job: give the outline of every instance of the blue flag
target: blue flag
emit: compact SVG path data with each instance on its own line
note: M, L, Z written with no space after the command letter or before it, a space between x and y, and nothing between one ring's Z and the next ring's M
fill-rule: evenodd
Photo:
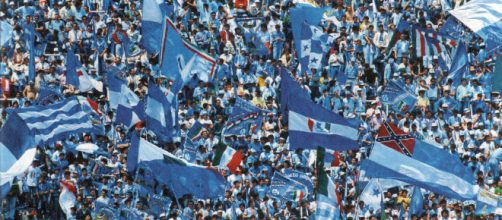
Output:
M79 77L77 71L77 67L78 69L81 65L80 61L78 59L75 55L72 50L68 50L66 56L65 66L66 68L66 83L74 86L79 89L80 82L79 81Z
M284 169L284 175L288 178L296 181L307 187L309 193L315 192L314 191L314 189L313 184L310 178L305 172L301 172L297 170L289 169Z
M150 82L148 88L148 95L146 101L146 127L154 132L160 140L164 142L169 140L172 136L174 128L174 118L172 114L172 107L165 94L154 83Z
M280 104L281 112L284 121L287 119L289 102L290 98L290 94L294 94L308 99L310 96L305 89L302 88L291 76L286 68L281 68L280 71L281 76L280 89L280 96L281 100Z
M447 34L457 39L458 39L462 38L463 34L463 32L465 32L463 25L456 20L454 16L450 16L445 23L441 28L439 32L444 33L442 34Z
M467 181L448 171L441 170L423 162L403 154L378 142L376 142L368 159L362 161L361 170L365 171L366 176L374 178L385 178L394 179L409 183L442 195L461 200L467 200L476 198L476 191L473 183Z
M324 33L320 28L313 25L310 25L305 22L303 22L300 34L299 41L295 41L295 44L299 44L302 46L298 52L300 58L301 70L301 74L312 68L319 70L321 66L321 64L324 54L323 48L326 48L326 45L323 45L327 40L328 35Z
M137 105L140 100L138 96L127 86L126 82L115 75L114 72L109 70L107 73L107 80L108 88L109 104L112 109L116 109L119 104L127 107L131 107Z
M173 80L174 82L171 89L176 95L178 91L180 91L184 84L186 76L192 74L197 74L201 80L208 79L212 79L215 67L216 67L216 61L210 56L199 50L189 43L182 39L181 35L178 32L170 19L166 17L165 21L164 36L161 45L160 57L161 65L161 72L169 78Z
M497 57L494 71L492 83L492 91L496 91L500 93L502 93L502 55L499 54Z
M289 134L290 142L290 149L296 149L300 148L307 149L315 149L319 146L321 146L335 150L340 150L357 149L358 132L357 127L354 126L341 116L318 105L308 98L303 97L290 93L288 99L295 100L288 103L289 112L288 113ZM281 100L282 103L287 103L287 101ZM284 92L291 92L289 91L281 91Z
M382 103L391 105L391 107L394 111L401 112L407 112L412 110L417 99L412 90L411 92L401 80L389 80L382 92L381 97Z
M245 114L228 119L221 134L225 136L235 135L240 136L252 135L261 130L262 125L263 117L260 113L252 113L248 114Z
M134 172L139 165L147 167L154 173L157 181L166 186L179 198L187 194L193 195L193 197L202 199L223 197L227 183L224 177L214 169L196 165L189 163L184 160L176 158L175 156L145 140L134 135L131 141L131 146L128 152L128 157L127 166L128 172Z
M302 201L308 195L308 191L307 187L300 183L285 176L279 172L275 172L273 178L272 176L271 183L269 189L268 195L272 198L277 199L281 201Z
M412 196L410 201L409 208L409 219L412 219L412 216L416 214L419 219L423 208L423 197L420 188L416 187L414 187Z
M231 107L231 111L229 113L229 117L234 117L246 114L264 112L268 112L268 110L264 110L243 99L237 96L235 98L235 104Z
M312 6L304 5L302 4L290 9L289 11L291 18L291 23L293 35L294 42L300 42L301 36L302 27L305 22L311 25L318 25L321 21L323 17L324 12L331 9L330 7L324 8L310 7ZM295 49L298 54L301 50L302 44L295 43Z
M38 95L36 99L33 103L35 105L45 105L52 104L58 101L64 100L65 99L63 95L55 88L50 88L46 86L42 86L42 84L39 89L39 91Z
M445 81L449 80L450 78L453 82L452 87L456 87L460 84L461 80L465 75L468 71L468 66L469 66L468 62L467 51L464 43L463 42L459 42L459 44L456 50L448 76L447 76Z
M13 36L13 29L11 25L6 21L0 21L0 48L7 46L9 46L6 44L10 43L11 40Z
M495 212L499 206L501 200L499 196L483 189L480 189L476 200L476 209L475 211L476 215L487 215L495 213Z
M159 53L160 49L159 45L161 44L162 38L163 15L160 7L155 0L144 0L143 3L142 13L143 15L141 26L142 40L142 46L146 49L148 53L155 54Z
M138 104L132 107L126 106L119 104L117 108L116 113L115 124L122 124L126 126L128 128L130 128L139 122L144 121L146 117L145 112L145 106L144 101L140 101Z
M25 41L27 48L28 46L29 54L28 77L30 81L34 80L36 74L35 67L35 28L33 24L28 24L30 25L25 26L24 30L25 32Z

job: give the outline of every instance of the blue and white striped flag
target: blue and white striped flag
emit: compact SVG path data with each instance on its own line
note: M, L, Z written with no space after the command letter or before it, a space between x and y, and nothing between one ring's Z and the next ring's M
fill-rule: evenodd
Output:
M35 106L11 111L6 122L0 133L0 153L3 157L0 161L0 186L8 188L14 177L19 175L26 171L31 164L35 157L37 144L51 143L67 137L71 134L76 134L86 132L91 132L101 134L104 130L100 123L95 121L88 110L89 103L80 103L78 98L72 98L58 103L46 106ZM6 192L2 188L1 192ZM0 194L0 198L4 196Z

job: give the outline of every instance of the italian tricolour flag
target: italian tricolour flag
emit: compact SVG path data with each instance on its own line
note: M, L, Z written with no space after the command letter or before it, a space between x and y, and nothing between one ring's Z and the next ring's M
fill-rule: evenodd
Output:
M216 150L215 155L213 159L213 166L225 167L225 165L229 169L231 173L235 173L238 167L242 161L243 159L243 155L241 150L236 150L230 147L223 144L218 144L220 145L216 146Z

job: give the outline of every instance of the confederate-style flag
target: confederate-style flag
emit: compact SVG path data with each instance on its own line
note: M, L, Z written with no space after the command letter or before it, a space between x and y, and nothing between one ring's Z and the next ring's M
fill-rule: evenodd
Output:
M415 143L415 140L412 135L405 132L401 130L395 125L391 123L384 122L381 126L378 131L378 135L376 141L377 141L401 153L411 157L412 156Z

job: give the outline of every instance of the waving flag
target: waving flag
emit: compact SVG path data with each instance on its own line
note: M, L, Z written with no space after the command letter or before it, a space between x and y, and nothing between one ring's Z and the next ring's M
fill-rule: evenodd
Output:
M243 159L243 154L241 150L236 150L222 143L220 143L220 144L216 146L216 151L214 155L213 162L213 166L223 167L227 167L231 173L235 174L237 169L241 163Z
M499 203L500 198L498 195L486 190L482 189L481 188L477 196L476 203L476 209L475 211L476 215L487 215L495 213Z
M62 188L59 198L59 203L61 208L66 215L68 215L71 213L71 209L76 203L76 199L77 191L74 185L65 181L60 181Z
M235 104L232 106L231 111L229 114L229 117L234 117L246 114L264 112L269 112L268 110L264 110L254 105L250 102L243 99L237 96L235 98Z
M148 53L155 54L159 53L160 49L159 45L161 44L162 36L163 17L161 9L158 3L154 0L143 0L142 16L143 15L141 22L142 43L143 47L147 50Z
M325 150L322 146L317 149L317 157L316 162L318 183L317 184L317 208L315 218L317 220L327 219L340 220L340 208L339 210L340 198L337 192L337 186L333 182L324 169L324 162Z
M384 122L378 132L377 141L368 160L363 161L362 168L368 177L379 178L386 178L399 180L451 197L461 199L470 199L475 196L474 175L462 163L458 157L431 144L414 139L410 136L398 129L395 125ZM387 159L392 157L392 160Z
M479 35L485 40L492 39L500 45L501 45L502 39L500 35L502 31L502 11L500 7L502 0L475 0L467 3L449 12L457 19L465 25L474 32Z
M52 104L58 101L64 100L65 99L62 93L53 88L50 88L46 86L41 85L39 89L39 92L37 97L33 104L36 105L45 105Z
M126 85L126 82L120 79L109 71L107 76L108 92L109 104L112 109L117 109L118 105L122 105L129 108L138 105L140 100L138 96Z
M29 51L29 57L28 74L28 78L30 81L34 80L36 75L35 66L35 28L33 24L29 24L24 27L25 37L25 41L27 48Z
M379 209L381 212L383 211L381 206L381 202L383 195L384 192L381 186L380 187L379 179L371 179L369 183L367 184L359 197L359 201L364 201L365 205L365 208L372 210L376 213L377 213Z
M166 96L154 83L150 82L148 88L148 95L146 101L146 111L145 109L146 117L146 127L154 132L160 140L165 141L172 137L172 133L174 129L174 119L172 113L172 107Z
M302 29L304 22L308 23L310 25L318 25L324 17L324 12L332 8L322 8L307 6L309 5L300 4L290 9L289 12L291 16L291 25L293 34L293 38L295 43L295 48L297 52L301 51L301 35Z
M34 106L11 111L8 118L0 132L0 152L2 155L2 160L0 160L0 186L4 187L8 187L15 176L19 175L25 172L31 164L36 154L36 146L40 144L50 143L67 137L67 135L85 132L92 132L101 135L104 131L102 126L96 122L84 108L86 103L79 103L78 98L71 98L58 103L46 106Z
M8 44L11 40L13 36L13 29L11 25L6 21L0 21L0 48L7 46L7 42Z
M358 148L357 140L358 138L358 133L357 128L352 125L345 119L343 117L316 104L309 99L298 96L296 96L294 102L288 103L289 113L288 111L289 128L290 148L293 149L301 148L308 149L314 149L321 146L335 150L345 150ZM292 93L290 97L294 96Z
M418 57L438 55L437 52L441 52L441 50L446 50L451 52L452 48L456 47L457 41L448 35L433 31L433 30L424 29L416 25L412 25L413 33L413 44L415 48L417 58Z
M423 197L420 188L419 188L415 186L413 190L412 196L411 199L409 206L409 215L410 219L412 219L412 215L417 215L417 217L419 217L422 211L423 207Z
M95 89L100 92L104 91L103 90L103 83L94 79L88 75L80 62L70 49L68 51L66 57L66 79L67 83L72 85L76 87L81 92L86 92Z
M322 60L324 55L323 45L327 40L328 35L324 33L320 28L312 25L310 25L304 22L302 25L301 34L298 42L301 46L301 50L297 52L299 52L300 62L302 75L306 71L311 68L320 69Z
M269 189L268 195L272 198L277 199L283 201L302 201L308 194L307 187L298 182L288 178L279 172L274 172L274 176L272 177L271 182Z
M129 107L119 104L117 108L116 115L115 124L122 124L126 126L128 128L130 128L138 123L138 122L145 121L146 116L145 113L145 106L144 101L140 101L136 106L130 107Z
M286 68L281 68L280 71L281 76L280 87L280 91L281 91L280 95L281 101L280 103L281 113L284 116L283 120L287 120L289 102L290 100L289 96L294 94L294 95L303 97L307 99L311 98L309 97L311 96L307 94L307 91L302 88L291 76Z
M127 166L128 172L134 172L139 165L148 167L155 175L156 180L165 185L179 198L186 194L190 194L197 198L216 198L224 196L225 190L227 183L224 177L215 170L205 167L189 163L184 160L178 158L166 151L141 138L134 135L131 141L131 146L128 152L128 157Z
M444 34L447 34L453 37L454 38L459 39L463 37L465 30L462 24L458 22L456 18L454 16L450 16L446 21L442 27L441 26L440 32Z
M502 93L502 56L500 55L496 56L500 59L496 59L495 63L495 67L493 76L492 85L493 91L497 91L500 93Z
M412 110L417 100L415 94L407 88L401 80L390 80L385 86L382 92L381 97L382 103L391 105L392 109L398 112L407 112Z
M252 113L243 115L233 117L227 120L223 129L222 134L224 136L228 136L233 135L242 136L251 135L256 133L261 130L263 120L263 116L259 113Z
M451 79L453 82L452 87L456 87L460 84L461 80L468 71L468 66L469 66L467 54L467 50L464 43L460 42L458 47L457 47L455 55L448 75L445 80L445 84L448 79Z
M199 78L203 80L207 78L209 80L213 78L214 70L216 66L216 61L210 56L199 50L189 43L182 39L181 35L178 32L170 19L166 17L165 21L165 25L161 47L160 56L161 72L168 77L173 79L174 83L171 90L176 93L182 88L185 82L183 78L187 78L191 74L197 74ZM188 67L190 69L183 70Z
M405 20L401 18L396 28L393 32L391 38L390 36L389 44L386 49L386 52L384 53L389 54L392 50L392 49L397 43L400 38L400 36L406 33L408 33L409 27L410 29L410 24ZM376 4L374 3L373 3L374 5Z
M310 192L314 192L314 187L312 181L308 175L304 172L298 171L299 170L288 169L284 169L284 175L289 178L298 182L299 182L307 187L309 193Z

